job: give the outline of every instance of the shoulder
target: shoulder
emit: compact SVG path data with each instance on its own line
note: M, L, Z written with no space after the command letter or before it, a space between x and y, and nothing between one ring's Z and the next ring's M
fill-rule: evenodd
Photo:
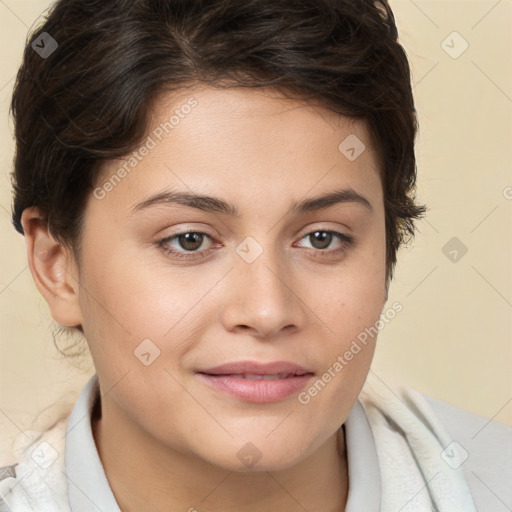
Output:
M451 454L455 451L459 452L461 467L477 506L478 510L491 510L495 512L508 511L512 510L512 489L510 484L512 480L512 428L504 424L482 417L439 400L423 394L424 397L446 429L452 439L453 445L446 448L444 456L449 464Z
M61 419L51 428L43 432L25 431L14 447L8 465L0 466L0 512L25 512L37 510L39 512L70 512L69 504L67 496L67 481L64 469L65 442L67 419Z

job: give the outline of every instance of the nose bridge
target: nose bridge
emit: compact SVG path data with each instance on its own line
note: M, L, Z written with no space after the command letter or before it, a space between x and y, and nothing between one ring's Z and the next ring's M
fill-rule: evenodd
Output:
M227 329L234 329L243 326L251 328L261 335L267 336L276 333L284 327L297 326L302 322L302 310L299 302L293 291L293 283L289 282L291 278L291 272L286 271L286 263L276 249L270 245L270 235L265 246L254 238L248 236L236 249L236 256L234 260L234 270L231 274L233 290L223 312L223 317Z
M262 301L264 305L271 305L275 308L282 307L285 302L289 302L288 297L290 293L289 287L285 285L289 272L283 272L283 263L278 252L272 245L270 241L259 249L255 244L258 243L254 239L243 242L237 249L239 260L236 264L238 273L244 283L244 290L243 297L252 298L253 303ZM249 251L244 253L244 252L248 247Z

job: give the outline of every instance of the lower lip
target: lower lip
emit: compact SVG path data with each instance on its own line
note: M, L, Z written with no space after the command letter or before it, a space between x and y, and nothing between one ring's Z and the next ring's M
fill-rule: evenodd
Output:
M236 397L245 401L257 403L268 403L283 400L295 394L302 389L313 376L313 374L309 374L281 379L269 380L251 380L224 375L215 376L201 373L197 373L197 376L204 382L216 389Z

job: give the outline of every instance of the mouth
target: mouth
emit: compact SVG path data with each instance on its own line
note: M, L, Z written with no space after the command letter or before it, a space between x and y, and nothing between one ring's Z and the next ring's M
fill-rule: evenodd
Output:
M215 374L211 374L205 373L205 375L209 375L213 377L218 376L250 380L276 380L285 379L293 377L302 376L299 374L269 374L271 375L263 374L221 374L223 375Z
M282 401L298 393L315 374L311 371L294 363L282 362L259 363L250 361L229 363L223 365L199 371L196 374L200 381L219 392L223 393L247 402L258 403L266 403Z

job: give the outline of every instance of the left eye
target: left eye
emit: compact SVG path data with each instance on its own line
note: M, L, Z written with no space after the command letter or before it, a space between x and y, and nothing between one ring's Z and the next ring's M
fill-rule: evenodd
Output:
M333 231L319 230L307 234L300 240L308 239L314 244L312 249L323 251L328 248L332 241L337 240L342 243L343 246L352 242L352 237L344 234Z
M194 252L198 251L201 247L206 237L212 239L208 234L201 232L187 232L174 235L163 240L161 242L162 247L169 252L176 254L180 252L179 249L182 249L189 252ZM174 239L179 244L178 251L176 251L176 248L172 249L169 247Z

